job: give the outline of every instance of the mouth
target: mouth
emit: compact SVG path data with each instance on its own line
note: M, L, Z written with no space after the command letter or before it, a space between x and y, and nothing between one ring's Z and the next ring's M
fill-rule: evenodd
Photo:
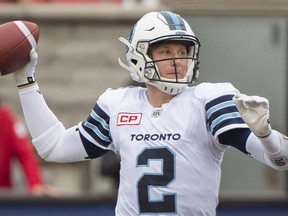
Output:
M167 73L167 77L175 79L182 79L183 77L181 73L177 72L176 73L174 72L170 72L172 73Z

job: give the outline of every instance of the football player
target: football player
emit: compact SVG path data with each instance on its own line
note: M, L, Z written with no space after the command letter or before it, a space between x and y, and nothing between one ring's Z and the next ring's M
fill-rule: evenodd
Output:
M99 157L109 151L113 151L121 156L120 181L116 211L116 216L141 215L180 215L184 216L215 215L217 206L221 172L221 162L225 151L230 145L259 161L278 170L287 170L288 143L285 137L270 127L269 120L269 103L265 98L240 94L230 83L202 83L198 85L190 85L197 81L198 73L200 43L187 22L177 14L169 11L149 12L141 18L132 29L129 38L119 38L126 46L127 63L119 62L122 67L128 70L135 81L145 83L146 87L130 87L118 89L107 89L99 98L86 120L70 128L66 129L46 104L38 85L33 77L37 61L37 53L31 49L31 61L25 70L14 73L24 114L35 146L40 156L48 161L65 162L88 160Z

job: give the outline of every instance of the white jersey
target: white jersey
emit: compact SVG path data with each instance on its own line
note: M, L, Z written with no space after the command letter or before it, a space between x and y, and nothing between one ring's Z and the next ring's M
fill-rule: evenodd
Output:
M120 183L116 211L116 215L120 216L151 215L174 215L183 216L216 215L221 173L221 162L226 146L218 143L217 136L222 133L233 128L247 127L243 122L232 100L233 95L238 92L230 83L222 83L216 84L204 83L194 87L189 87L175 97L168 103L156 108L151 106L147 98L146 89L138 87L108 90L100 97L87 120L81 124L79 128L83 144L90 158L96 157L97 148L110 149L121 155Z

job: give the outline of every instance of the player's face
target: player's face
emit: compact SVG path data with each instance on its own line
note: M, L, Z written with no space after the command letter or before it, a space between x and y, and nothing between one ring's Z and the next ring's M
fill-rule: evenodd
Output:
M160 72L161 77L171 79L181 79L185 77L187 71L188 63L187 59L182 59L187 57L187 47L183 44L173 42L169 43L165 43L157 45L151 48L151 54L154 61L156 61L156 64ZM175 59L175 58L179 58L180 59ZM166 59L168 60L163 60Z

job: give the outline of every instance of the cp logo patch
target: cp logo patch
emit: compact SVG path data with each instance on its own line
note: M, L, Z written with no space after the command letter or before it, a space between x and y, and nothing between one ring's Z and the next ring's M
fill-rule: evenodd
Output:
M142 115L142 113L136 113L120 112L122 113L118 113L117 121L117 125L119 126L124 125L139 125L141 121Z

